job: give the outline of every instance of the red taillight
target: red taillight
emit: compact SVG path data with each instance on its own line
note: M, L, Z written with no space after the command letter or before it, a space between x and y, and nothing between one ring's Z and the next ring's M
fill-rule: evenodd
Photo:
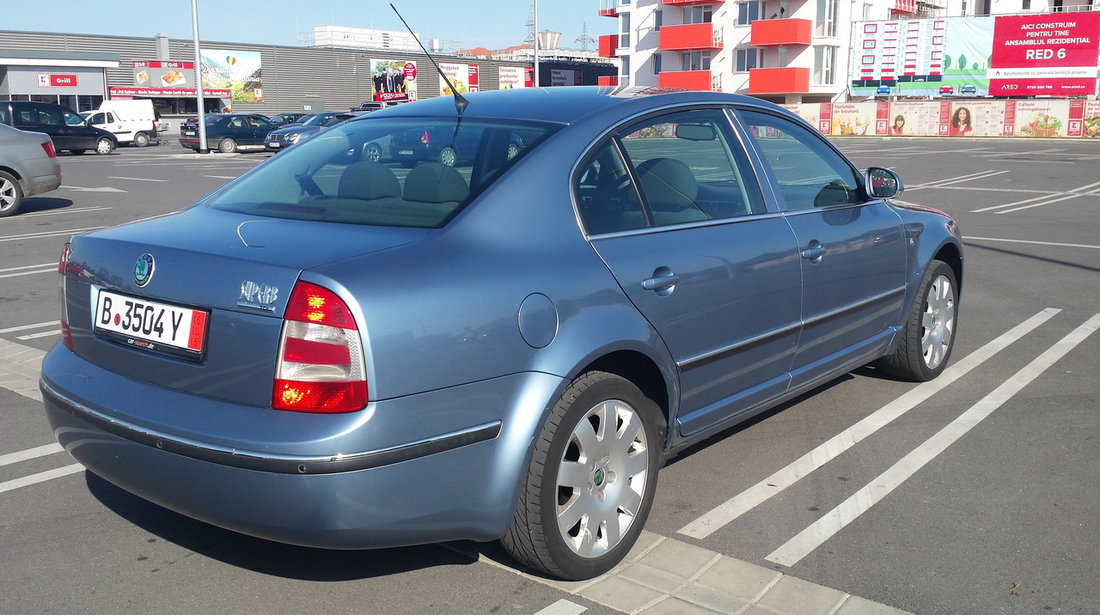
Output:
M58 266L58 271L61 276L61 280L59 289L59 293L61 304L61 313L60 317L62 341L65 347L72 351L74 347L70 325L69 325L67 315L66 279L65 274L68 267L68 261L71 254L71 243L67 241L64 245Z
M428 131L423 131L421 137L421 143L424 144L429 144L430 142L430 136Z
M276 409L306 412L349 412L364 409L368 400L361 343L354 317L343 300L330 290L307 282L298 282L292 291L285 316L273 391L272 407Z
M51 139L51 141L47 141L40 144L46 153L47 157L53 158L57 156L56 151L53 144Z

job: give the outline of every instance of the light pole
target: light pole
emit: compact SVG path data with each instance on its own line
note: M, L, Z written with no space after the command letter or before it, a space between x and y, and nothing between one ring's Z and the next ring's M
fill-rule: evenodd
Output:
M199 153L204 154L208 153L205 123L204 98L201 70L201 59L200 42L198 21L197 0L191 0L193 29L194 62L195 72L195 82L198 117L197 133L199 144Z
M538 0L533 0L533 11L534 15L533 22L534 29L533 44L534 60L533 64L534 76L534 85L537 89L540 85L539 72L539 37L538 14Z

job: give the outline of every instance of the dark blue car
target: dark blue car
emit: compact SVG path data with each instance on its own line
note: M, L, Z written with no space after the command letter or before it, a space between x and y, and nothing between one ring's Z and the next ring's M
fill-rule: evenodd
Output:
M97 475L162 506L237 532L300 545L358 549L455 540L500 541L518 561L560 578L579 579L599 575L620 561L638 538L654 500L658 473L666 459L736 424L870 362L882 373L916 381L934 378L947 366L955 337L963 266L962 241L954 220L937 210L893 199L903 190L899 176L882 167L857 170L819 131L778 106L754 98L707 92L633 94L604 88L548 88L471 94L461 115L450 97L411 103L349 120L261 164L192 206L172 215L71 237L62 256L62 341L43 360L41 386L47 417L64 448ZM449 167L437 160L378 161L369 147L417 131L465 152Z

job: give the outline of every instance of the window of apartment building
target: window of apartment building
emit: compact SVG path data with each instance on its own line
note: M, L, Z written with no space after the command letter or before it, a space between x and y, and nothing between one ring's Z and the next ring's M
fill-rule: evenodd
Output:
M625 78L629 78L630 72L630 56L621 56L621 76Z
M819 46L814 48L814 66L813 83L819 85L834 85L836 82L835 70L837 53L837 47L829 46Z
M746 72L751 69L759 67L759 62L760 58L758 49L749 47L751 48L742 48L736 50L736 72Z
M872 11L873 5L866 2L863 6L863 20L872 20Z
M701 52L682 53L682 71L691 71L710 70L711 56L711 51L705 51Z
M1031 10L1031 0L1022 0L1022 10L1027 11Z
M662 70L662 55L659 53L653 53L653 74L660 74Z
M817 6L816 35L823 36L835 37L837 34L838 4L837 0L817 0Z
M654 30L659 31L663 24L663 11L659 9L654 12Z
M620 26L621 24L620 33L621 31L619 47L622 48L626 48L630 46L630 13L625 13L620 15Z
M683 7L683 13L682 17L683 24L694 24L711 23L712 19L712 5L697 5L693 6Z
M760 18L762 11L762 2L753 1L755 2L739 2L737 5L737 25L747 25Z

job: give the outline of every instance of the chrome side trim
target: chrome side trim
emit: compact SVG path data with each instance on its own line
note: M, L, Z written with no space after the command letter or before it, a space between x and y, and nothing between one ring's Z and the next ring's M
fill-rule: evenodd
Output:
M682 369L687 369L708 361L736 351L741 348L762 342L768 339L786 334L790 332L840 315L851 310L860 308L906 292L906 286L901 286L856 303L850 304L816 316L810 319L795 323L766 332L748 339L682 360L677 365Z
M170 435L109 416L74 400L60 392L43 379L40 383L40 390L56 405L74 416L114 435L165 451L213 463L252 470L290 474L325 474L354 471L379 467L438 453L495 438L501 431L503 421L499 420L428 438L378 450L327 456L309 456L283 455L229 448Z

